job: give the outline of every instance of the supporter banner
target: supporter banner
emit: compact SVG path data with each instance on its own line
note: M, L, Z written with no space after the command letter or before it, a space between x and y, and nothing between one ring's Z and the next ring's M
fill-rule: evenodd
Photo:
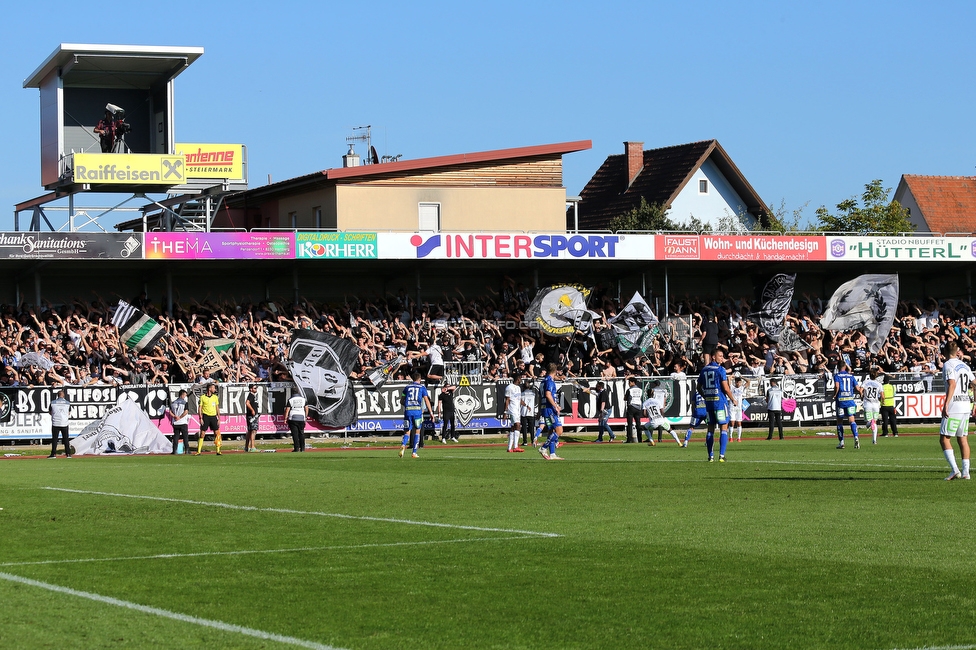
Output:
M333 232L299 232L295 233L296 240L295 244L296 258L301 259L377 259L377 233Z
M187 178L212 178L234 180L243 180L243 144L212 144L190 143L175 143L174 148L175 153L183 156L184 164Z
M166 185L176 185L184 183L187 177L183 156L154 154L88 153L74 153L72 159L72 181L79 184Z
M973 261L976 257L976 238L964 237L904 237L882 236L869 237L859 236L835 236L827 238L830 253L827 259L833 261L906 261L910 262L941 261Z
M172 425L164 410L183 387L189 391L190 433L199 432L198 399L204 385L172 384L167 386L139 386L67 388L71 403L69 433L73 438L92 422L101 418L121 400L131 400L141 407L164 434L171 435ZM347 430L328 430L311 419L307 424L307 433L315 435L325 432L351 436L402 431L402 391L407 382L388 382L377 390L357 383L355 391L359 421ZM0 439L49 440L51 431L49 410L54 388L44 387L12 387L2 391L10 398L12 413L8 422L0 422ZM796 411L783 419L793 425L831 427L835 420L832 379L817 375L790 375L780 378L785 397L797 401ZM454 398L457 428L462 431L499 429L503 426L496 415L504 398L504 384L491 383L458 387ZM943 394L940 377L930 386L925 378L903 377L893 382L896 386L895 408L899 418L934 422L940 420ZM566 427L595 427L597 422L595 386L598 380L591 378L559 383L558 396ZM287 437L288 427L283 415L294 385L289 383L258 383L258 396L260 407L259 434ZM245 403L248 393L247 384L219 384L221 432L227 437L246 433ZM696 381L659 378L665 398L663 413L674 424L684 426L690 422ZM745 397L749 404L744 420L747 425L767 422L764 399L769 378L743 377ZM610 391L611 414L610 423L619 436L625 424L627 382L624 378L604 379ZM441 389L433 388L432 402L436 411ZM640 378L640 385L646 388L652 378ZM583 392L581 386L590 387L590 393ZM863 422L863 413L858 413L858 421Z
M168 436L172 433L172 424L166 414L167 405L176 398L181 389L188 390L189 431L193 433L199 430L198 400L205 384L171 384L166 386L68 387L68 398L72 403L70 411L69 435L76 436L90 423L101 418L120 401L130 400L140 405L158 428ZM49 410L55 387L14 387L3 389L11 403L12 414L6 423L0 422L0 439L50 439L51 429ZM350 435L401 431L403 426L402 390L408 382L388 382L378 389L371 389L362 384L355 385L355 392L359 421L347 430ZM455 392L456 425L459 430L498 429L501 425L495 416L496 400L494 383L481 385L461 386ZM259 434L287 436L289 432L283 413L293 390L297 390L293 383L257 383L260 408ZM246 431L245 403L248 393L248 384L218 384L221 432L225 435L243 435ZM322 427L314 418L307 422L307 433L312 434L327 432L340 435L344 432ZM432 402L436 411L440 388L432 390Z
M384 259L562 259L599 259L654 260L654 235L589 235L565 233L550 234L500 233L381 233L377 233L379 258Z
M24 232L0 233L0 259L40 259L63 260L92 259L124 259L132 257L142 259L143 233L96 233Z
M692 235L665 235L655 236L655 258L662 260L756 261L822 261L826 259L826 238L815 236L754 236Z
M253 260L262 259L293 259L295 254L295 232L213 232L209 233L179 232L154 232L146 234L145 247L145 259L184 259L188 260L219 259Z

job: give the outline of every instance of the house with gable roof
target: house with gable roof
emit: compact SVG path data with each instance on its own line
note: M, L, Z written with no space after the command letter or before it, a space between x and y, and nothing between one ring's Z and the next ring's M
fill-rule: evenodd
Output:
M723 217L738 216L745 227L751 230L761 229L770 210L719 143L715 139L654 149L644 150L642 142L624 142L625 153L609 156L582 190L578 210L579 230L606 230L612 219L639 206L643 197L648 203L670 206L668 217L677 222L688 222L692 216L714 228Z
M910 219L919 234L930 233L950 234L948 233L976 233L976 176L941 176L903 175L894 194L894 199L909 210Z
M566 190L563 184L562 156L591 148L590 140L577 141L360 165L354 153L343 156L343 167L331 168L252 189L228 196L213 225L222 228L287 228L332 231L379 230L419 231L559 231L565 229Z

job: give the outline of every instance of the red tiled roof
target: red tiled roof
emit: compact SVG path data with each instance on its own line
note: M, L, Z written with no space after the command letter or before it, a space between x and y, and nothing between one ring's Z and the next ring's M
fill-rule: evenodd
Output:
M327 169L321 172L331 179L348 178L390 173L420 171L441 167L475 163L493 162L542 156L560 155L589 149L593 146L590 140L579 141L505 149L418 159L410 159L376 165L363 165L355 167Z
M904 175L902 180L908 187L917 204L929 231L941 233L967 233L976 232L976 177L968 176L938 176Z
M701 165L711 157L736 191L747 204L746 209L758 217L769 211L766 206L715 139L643 151L643 168L631 184L627 186L627 155L623 154L609 156L582 190L579 206L579 228L585 230L606 230L611 219L640 205L641 196L650 204L670 205L681 190Z

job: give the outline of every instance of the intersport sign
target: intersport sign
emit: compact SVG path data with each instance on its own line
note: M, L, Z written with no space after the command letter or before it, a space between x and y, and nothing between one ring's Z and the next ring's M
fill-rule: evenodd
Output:
M382 259L593 259L654 260L654 235L579 234L563 233L530 234L522 233L384 233L377 233L378 257Z

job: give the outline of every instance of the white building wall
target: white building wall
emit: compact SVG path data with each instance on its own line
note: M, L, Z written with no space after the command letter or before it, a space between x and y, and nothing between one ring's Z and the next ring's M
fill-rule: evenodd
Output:
M734 216L744 212L744 227L752 229L755 225L755 218L744 211L745 203L732 188L724 176L711 161L707 160L674 200L668 215L675 222L688 222L692 216L716 229L720 218L727 216ZM699 191L701 179L708 181L708 192L703 194Z
M892 199L898 201L901 205L909 210L910 221L914 226L917 233L925 233L929 232L929 228L911 190L907 186L903 180ZM905 189L902 193L902 185Z

